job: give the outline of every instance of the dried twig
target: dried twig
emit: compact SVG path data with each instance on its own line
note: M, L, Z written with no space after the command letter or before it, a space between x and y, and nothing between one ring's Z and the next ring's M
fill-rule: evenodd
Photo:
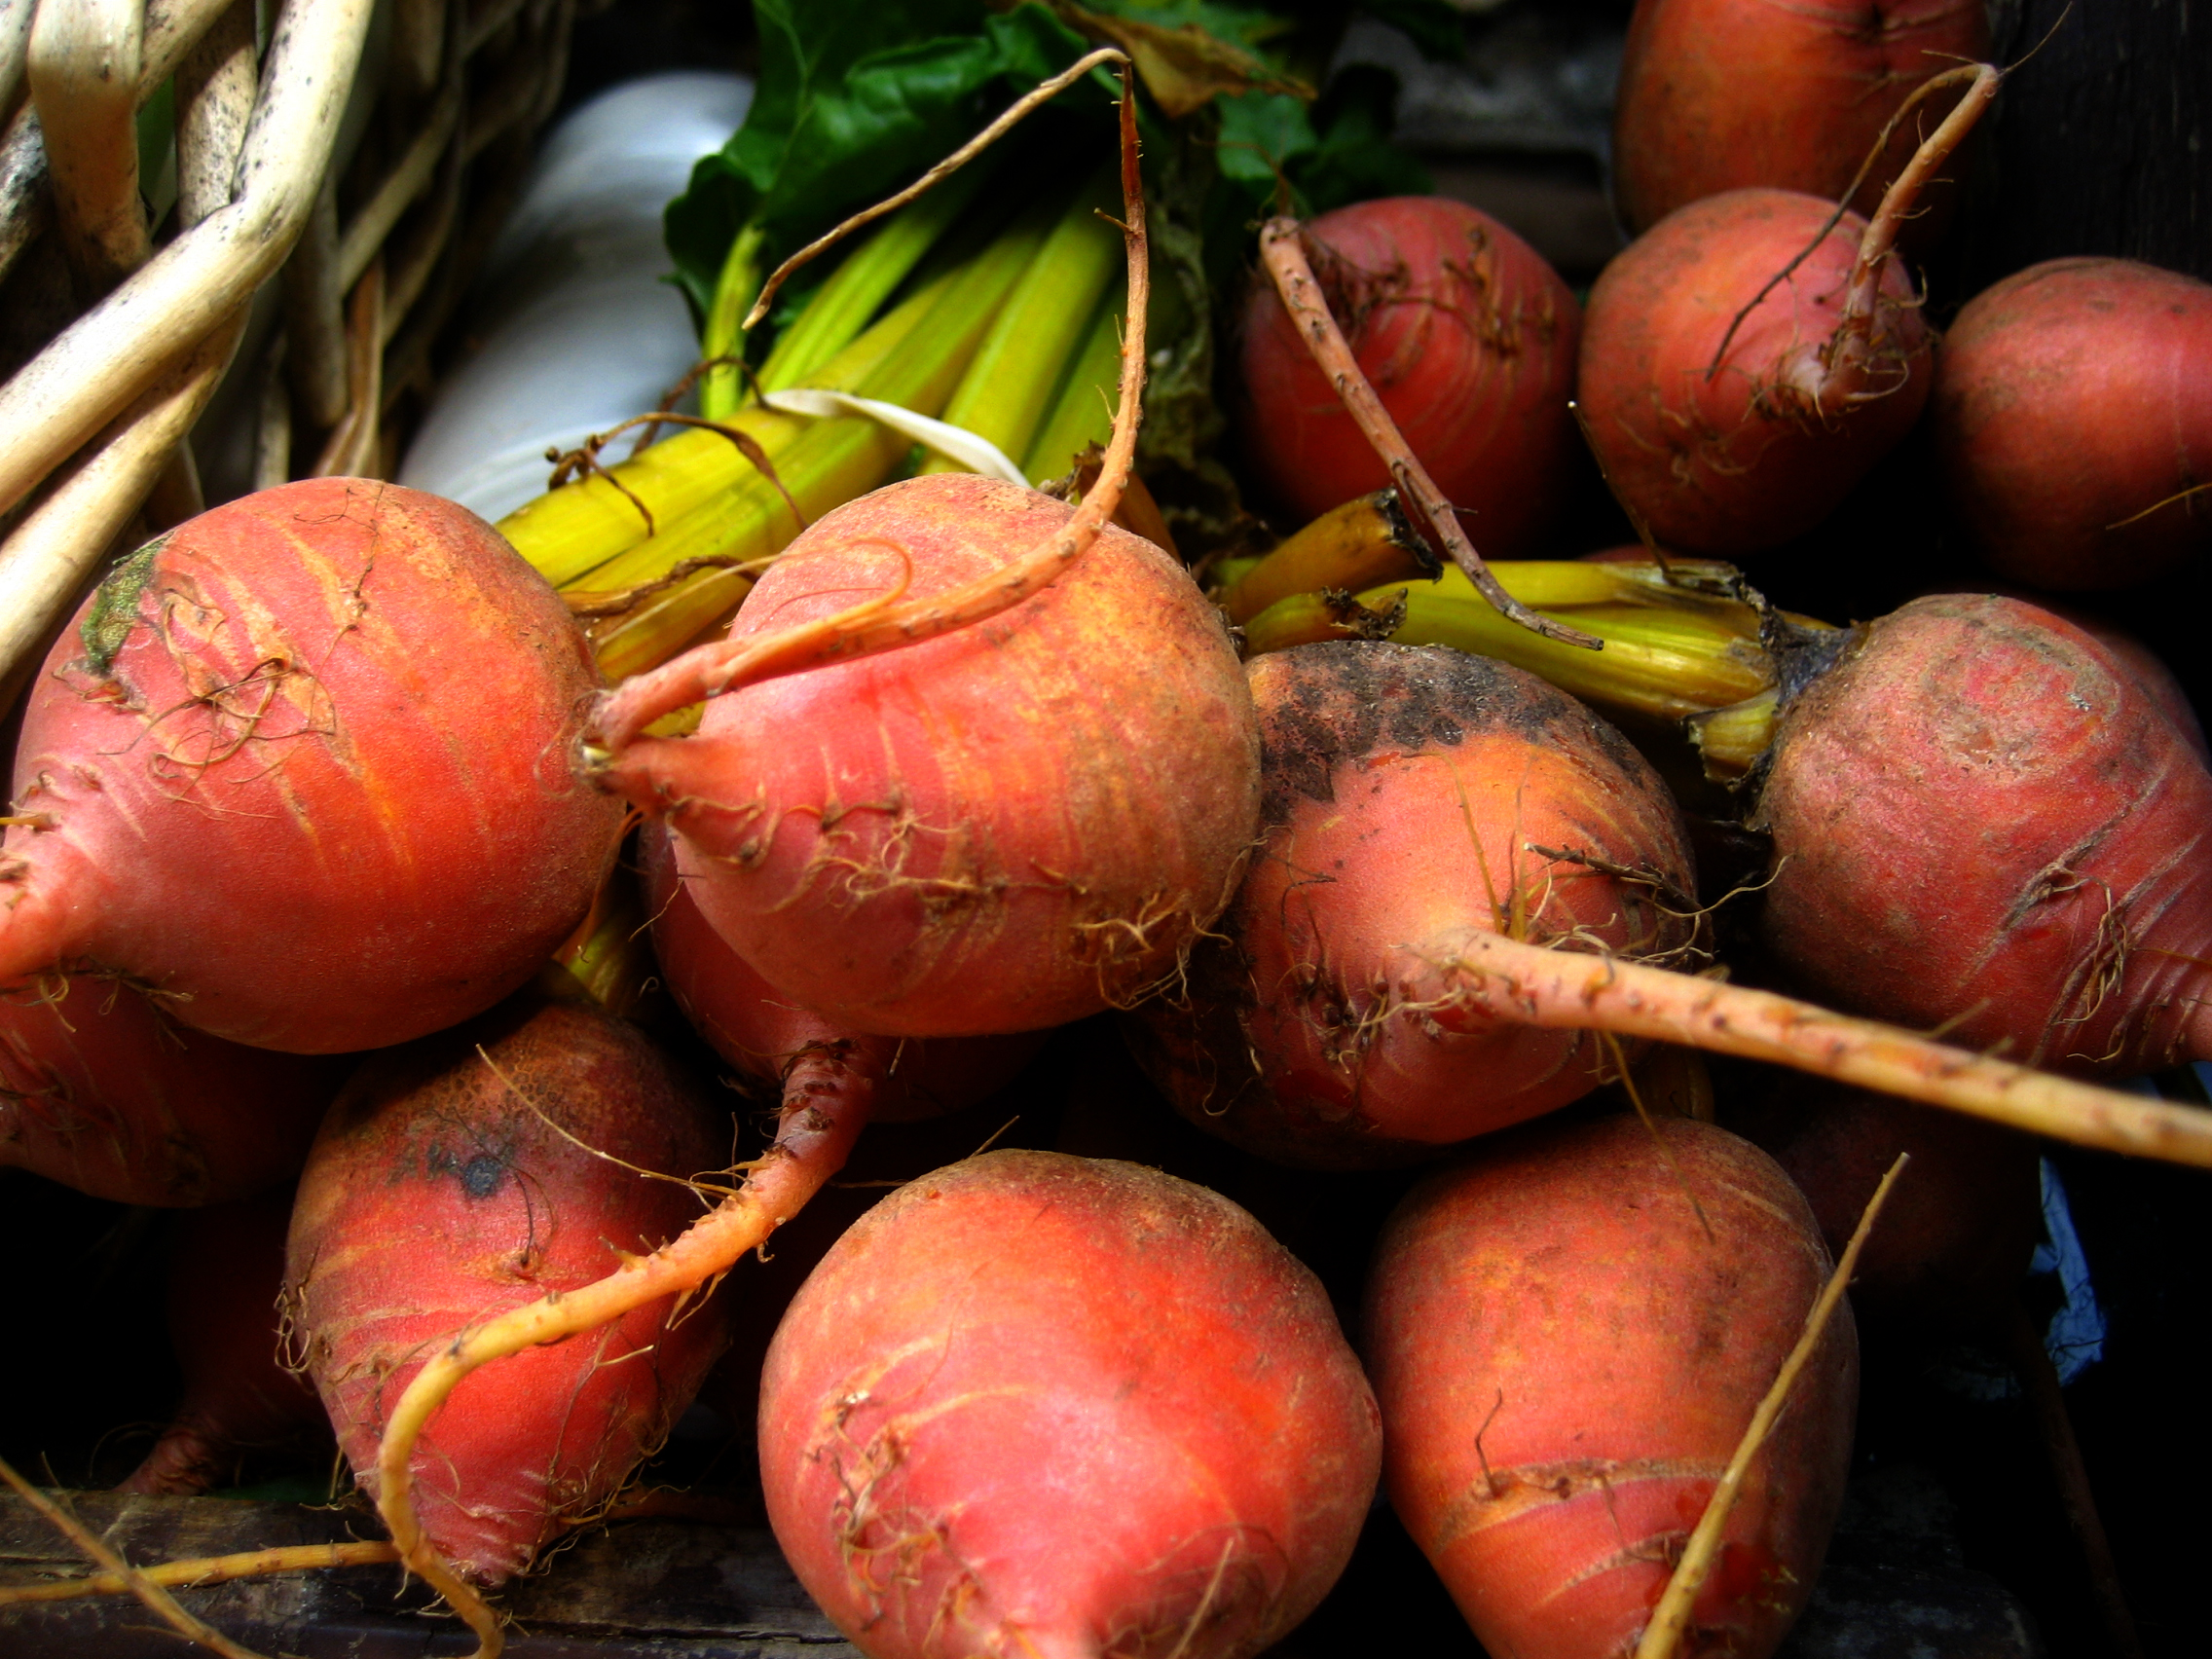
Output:
M200 1588L242 1578L392 1563L398 1560L396 1548L382 1539L273 1547L263 1550L149 1565L135 1569L142 1579L161 1588ZM94 1596L135 1593L125 1575L105 1570L51 1583L0 1587L0 1607L32 1603L49 1603Z
M185 1610L168 1592L131 1567L72 1515L27 1482L5 1460L0 1458L0 1478L99 1567L120 1577L139 1600L187 1640L232 1659L261 1659L256 1654L231 1641Z

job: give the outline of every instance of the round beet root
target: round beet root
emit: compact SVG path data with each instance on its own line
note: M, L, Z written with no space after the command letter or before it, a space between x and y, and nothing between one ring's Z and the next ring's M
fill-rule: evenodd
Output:
M1687 834L1662 784L1626 740L1567 695L1519 669L1446 648L1339 641L1262 655L1247 666L1263 732L1263 841L1235 902L1193 958L1190 996L1152 1003L1127 1021L1132 1044L1148 1071L1186 1118L1270 1160L1322 1167L1398 1163L1562 1106L1591 1090L1618 1052L1591 1031L1544 1029L1462 1005L1444 967L1467 928L1486 928L1539 944L1662 959L1693 940Z
M285 1298L295 1340L359 1483L373 1497L381 1487L377 1455L388 1414L426 1358L461 1332L508 1309L590 1284L682 1233L703 1207L684 1180L720 1168L729 1157L729 1122L632 1026L586 1004L508 1005L465 1025L373 1057L333 1104L302 1176L287 1243ZM410 1463L417 1513L436 1554L480 1582L497 1583L524 1567L548 1541L611 1496L690 1402L725 1340L720 1305L666 1296L569 1341L532 1347L465 1377L416 1445Z
M1632 1651L1681 1549L1828 1277L1829 1261L1803 1198L1768 1157L1736 1136L1694 1121L1617 1118L1564 1128L1539 1124L1489 1143L1465 1163L1423 1180L1397 1209L1379 1243L1367 1294L1363 1348L1383 1413L1390 1500L1489 1651L1528 1659L1613 1659ZM1757 1659L1772 1652L1809 1598L1843 1495L1857 1401L1857 1342L1847 1309L1838 1309L1732 1510L1714 1570L1694 1605L1684 1651Z
M1772 949L1814 993L1853 1011L1946 1034L1950 1042L2066 1071L2126 1075L2211 1053L2212 904L2201 871L2203 839L2212 821L2212 775L2151 693L2096 642L2046 610L1998 596L1940 595L1915 601L1867 626L1856 646L1784 714L1755 820L1774 835L1775 875L1764 896L1762 929Z
M2047 261L2006 278L1968 303L1945 337L1935 379L1930 421L1947 491L1990 570L2050 591L2106 589L2145 582L2212 545L2212 283L2126 260L2083 258Z
M1639 0L1626 40L1614 118L1614 196L1624 223L1637 235L1691 201L1740 188L1770 187L1842 200L1890 117L1920 83L1959 62L1982 58L1989 47L1989 23L1984 0ZM1868 216L1945 106L1936 102L1923 124L1904 123L1849 204ZM1935 216L1948 218L1949 192L1930 192Z
M16 812L0 859L0 983L49 969L114 971L159 988L177 1021L241 1043L309 1053L381 1047L456 1023L520 986L583 917L616 849L622 808L571 775L571 754L597 673L562 601L487 524L447 500L376 481L325 477L283 486L218 506L152 541L114 570L58 641L31 693L15 766Z
M177 1026L166 1014L167 1003L112 978L57 976L44 985L51 997L25 989L0 1000L0 1164L21 1166L92 1197L137 1206L198 1206L240 1199L298 1174L324 1110L345 1077L346 1059L285 1054L236 1044Z
M1854 1312L1869 1330L1879 1323L1936 1339L2001 1332L2011 1312L2041 1230L2040 1142L2015 1130L1889 1097L1849 1090L1796 1074L1773 1071L1724 1110L1724 1123L1771 1155L1805 1195L1831 1254L1840 1254L1884 1175L1901 1152L1912 1158L1862 1250L1850 1291Z
M1850 213L1728 334L1734 318L1816 237L1835 210L1833 202L1777 189L1735 191L1694 202L1659 223L1607 265L1590 295L1577 394L1607 479L1625 502L1670 549L1734 558L1775 547L1818 524L1915 422L1929 391L1933 344L1912 280L1899 260L1883 260L1864 287L1863 335L1845 331L1866 222Z
M852 1031L917 1037L987 1035L1042 1029L1138 999L1174 975L1182 955L1227 901L1249 845L1257 803L1257 743L1248 692L1224 624L1183 569L1154 545L1111 527L1068 572L1014 608L925 642L741 687L712 698L696 737L630 743L609 773L615 786L670 823L686 889L716 932L786 997ZM921 599L990 574L1061 530L1073 511L1051 497L969 474L941 474L892 486L836 509L796 539L751 594L731 635L753 639L839 612L901 588Z
M1131 1653L1235 1659L1267 1647L1311 1610L1343 1569L1367 1513L1381 1455L1373 1398L1317 1280L1240 1209L1213 1192L1134 1164L999 1151L914 1180L868 1213L835 1245L791 1306L768 1355L760 1407L761 1465L771 1523L801 1582L870 1659L984 1652L1083 1659Z
M1581 444L1568 410L1581 317L1572 293L1542 257L1506 227L1471 206L1442 198L1408 197L1359 203L1317 217L1303 232L1316 276L1359 364L1409 445L1446 498L1463 511L1469 538L1488 557L1523 556L1535 549L1562 509ZM1394 482L1309 351L1272 287L1261 282L1246 303L1239 352L1245 445L1259 478L1305 519Z

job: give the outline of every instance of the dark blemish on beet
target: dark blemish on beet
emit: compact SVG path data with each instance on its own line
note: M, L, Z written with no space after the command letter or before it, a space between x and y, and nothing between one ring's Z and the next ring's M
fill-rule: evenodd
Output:
M498 1159L489 1155L478 1155L461 1167L460 1176L463 1191L472 1198L484 1198L493 1195L499 1185L504 1171L504 1164Z

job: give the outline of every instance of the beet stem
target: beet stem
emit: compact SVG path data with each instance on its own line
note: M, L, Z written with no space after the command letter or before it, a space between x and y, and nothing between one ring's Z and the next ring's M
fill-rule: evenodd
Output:
M1044 82L1017 100L970 140L937 164L905 189L855 214L788 258L769 276L739 328L749 331L764 318L780 286L793 273L851 234L923 195L943 178L961 168L1037 108L1095 69L1110 63L1121 66L1125 102L1129 92L1127 55L1116 47L1093 50L1065 70Z
M1268 221L1260 233L1260 252L1280 299L1318 366L1372 447L1387 465L1402 499L1412 503L1467 576L1498 611L1528 630L1571 645L1599 651L1604 642L1533 611L1506 592L1467 538L1456 511L1419 461L1362 370L1326 302L1304 250L1302 224L1280 215Z
M1061 530L997 571L930 599L900 603L897 591L826 618L771 634L701 646L602 697L595 719L596 742L587 740L584 763L611 789L644 779L624 780L618 756L651 722L682 707L770 678L927 641L1008 610L1044 589L1081 559L1119 507L1131 473L1146 368L1145 350L1149 286L1149 248L1137 150L1133 84L1124 58L1121 105L1122 173L1127 268L1127 320L1122 354L1120 408L1097 480Z
M1900 1153L1877 1187L1806 1322L1804 1330L1761 1401L1699 1519L1635 1650L1634 1659L1674 1659L1682 1640L1696 1601L1721 1549L1721 1535L1752 1462L1780 1417L1798 1379L1822 1340L1855 1272L1862 1250L1898 1178L1910 1161L1910 1153Z
M1834 1013L1803 1001L1611 957L1599 958L1530 944L1487 932L1472 932L1432 968L1467 1004L1503 1020L1554 1028L1606 1029L1775 1063L2099 1149L2212 1168L2212 1112L2124 1093L1947 1046L1890 1025Z

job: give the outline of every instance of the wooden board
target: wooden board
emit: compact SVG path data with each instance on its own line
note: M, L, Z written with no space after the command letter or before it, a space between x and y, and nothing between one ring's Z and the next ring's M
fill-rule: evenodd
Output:
M517 1582L498 1600L514 1621L508 1652L525 1659L858 1659L795 1581L766 1530L649 1519L588 1535L556 1555L546 1570ZM389 1566L288 1575L177 1592L180 1604L238 1641L264 1654L317 1659L420 1659L472 1651L473 1640L451 1617L429 1611L430 1597ZM101 1493L75 1494L78 1516L133 1563L144 1564L375 1534L359 1514L287 1504ZM102 1597L0 1608L0 1650L10 1659L173 1659L189 1649L135 1600ZM82 1575L87 1567L76 1550L27 1505L11 1494L0 1498L0 1582L15 1584Z

